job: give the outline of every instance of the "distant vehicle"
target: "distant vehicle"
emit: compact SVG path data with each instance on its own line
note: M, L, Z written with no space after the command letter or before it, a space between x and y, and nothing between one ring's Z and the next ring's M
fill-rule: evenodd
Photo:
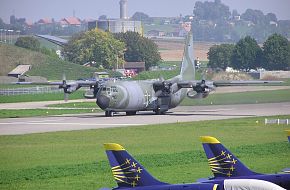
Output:
M92 89L84 95L87 98L96 98L96 103L101 109L105 111L105 116L110 117L116 112L126 112L126 115L134 115L139 111L152 111L158 114L163 114L170 109L177 107L186 96L192 99L206 98L212 90L213 91L216 87L225 86L234 86L255 85L274 84L281 83L281 81L217 81L195 80L195 70L193 54L193 42L192 33L190 32L187 37L180 72L180 74L168 80L164 80L161 76L159 80L127 81L120 81L116 80L110 81L101 81L97 78L96 81L73 81L67 82L65 78L60 82L42 83L45 85L59 85L59 88L63 88L66 95L75 91L82 87L89 87ZM24 83L27 84L33 84L31 83ZM23 83L17 83L20 84L25 84Z
M248 168L234 155L219 142L216 138L209 136L202 136L201 139L203 146L205 152L208 159L208 163L211 170L214 176L213 178L199 180L199 182L208 183L212 183L222 185L225 180L232 179L251 179L262 180L270 182L282 187L286 189L290 189L290 174L262 174L252 171ZM272 188L275 189L277 188Z

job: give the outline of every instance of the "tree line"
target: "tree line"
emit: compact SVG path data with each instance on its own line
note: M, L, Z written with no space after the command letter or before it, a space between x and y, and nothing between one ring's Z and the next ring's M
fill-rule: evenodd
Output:
M158 49L157 45L151 40L147 38L142 36L138 33L130 31L128 31L125 33L120 33L112 34L112 33L96 29L90 31L78 33L73 36L63 48L62 52L64 59L68 60L68 61L82 65L88 63L98 68L111 69L115 69L119 66L116 65L121 65L125 62L144 62L147 69L152 66L156 65L161 59ZM40 48L40 44L38 40L33 37L19 37L17 40L15 45L21 47L30 49L36 51L41 51L44 53L48 54L48 52L45 52L45 48Z
M238 70L250 71L251 69L255 70L259 68L263 68L267 70L289 70L290 66L290 43L286 38L279 34L273 34L264 42L262 47L259 46L256 40L248 36L240 40L235 44L227 44L215 45L210 48L208 54L208 59L209 61L208 66L214 69L220 69L225 70L228 66Z

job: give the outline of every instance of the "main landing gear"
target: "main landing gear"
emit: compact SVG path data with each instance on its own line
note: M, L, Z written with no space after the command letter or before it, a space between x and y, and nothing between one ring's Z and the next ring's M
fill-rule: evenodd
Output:
M105 111L105 117L112 117L113 116L113 112L111 111Z
M105 111L105 117L111 117L115 114L114 113L113 111ZM128 116L136 115L136 111L127 111L126 114Z
M126 115L129 116L136 115L136 111L130 111L126 112Z

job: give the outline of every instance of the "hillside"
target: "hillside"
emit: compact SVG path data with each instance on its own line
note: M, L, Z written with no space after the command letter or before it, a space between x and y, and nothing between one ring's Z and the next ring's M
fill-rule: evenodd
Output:
M20 64L28 64L32 65L32 69L26 74L29 75L41 76L51 80L61 79L64 72L68 79L72 79L85 78L91 77L96 70L95 68L84 67L80 65L61 60L57 58L53 58L38 52L32 51L22 48L17 47L12 45L0 44L0 76L5 76L13 69Z

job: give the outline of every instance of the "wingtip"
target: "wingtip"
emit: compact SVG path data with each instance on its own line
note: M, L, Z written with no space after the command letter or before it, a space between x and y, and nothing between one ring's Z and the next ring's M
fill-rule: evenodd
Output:
M200 137L202 142L202 143L215 144L221 143L214 137L208 136L202 136Z
M122 146L116 143L104 143L104 147L106 150L110 150L117 151L125 150Z

